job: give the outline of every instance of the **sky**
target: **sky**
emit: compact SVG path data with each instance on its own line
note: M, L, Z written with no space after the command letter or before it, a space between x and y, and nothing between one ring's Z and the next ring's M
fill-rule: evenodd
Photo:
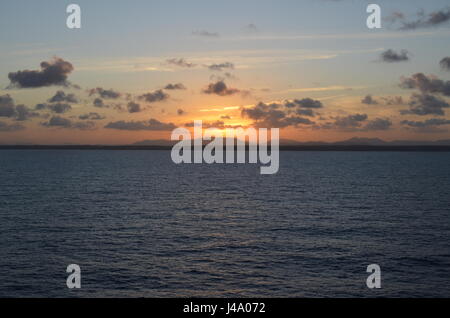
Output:
M70 2L54 0L30 1L1 1L0 11L0 144L129 144L145 140L168 139L175 127L189 127L194 120L202 120L205 127L225 128L246 127L280 128L281 138L302 141L337 141L355 137L391 140L431 140L450 139L450 6L447 0L420 1L410 0L296 0L162 1L74 0ZM382 29L368 29L366 6L375 2L381 7ZM66 8L72 2L81 7L81 29L68 29Z

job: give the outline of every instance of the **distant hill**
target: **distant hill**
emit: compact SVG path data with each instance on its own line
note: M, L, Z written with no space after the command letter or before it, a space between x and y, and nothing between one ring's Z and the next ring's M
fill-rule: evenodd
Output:
M172 146L177 142L175 141L161 139L157 139L159 140L145 140L133 143L132 145L135 146Z
M385 141L378 138L366 138L354 137L346 140L334 142L329 142L313 141L303 142L287 139L280 139L280 146L450 146L450 139L444 140L428 141L406 140ZM132 146L173 146L177 141L160 139L156 140L144 140L132 144ZM209 141L203 141L204 145Z

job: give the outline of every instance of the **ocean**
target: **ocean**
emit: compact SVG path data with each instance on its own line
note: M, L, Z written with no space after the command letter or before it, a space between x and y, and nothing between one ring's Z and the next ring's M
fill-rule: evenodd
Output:
M284 151L280 153L280 169L276 175L261 175L258 164L174 165L169 151L49 150L0 150L0 297L450 297L450 152L332 152ZM81 269L81 289L67 289L66 266L77 263ZM381 267L381 289L370 289L366 286L367 268L372 263Z

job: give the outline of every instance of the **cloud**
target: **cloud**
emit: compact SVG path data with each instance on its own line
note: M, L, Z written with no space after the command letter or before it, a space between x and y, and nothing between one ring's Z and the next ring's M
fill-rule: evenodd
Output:
M384 52L382 52L380 57L383 62L391 63L409 61L409 52L406 50L401 50L400 54L391 49L388 50Z
M215 120L217 121L209 122L202 122L202 128L207 128L205 129L212 128L221 129L234 128L238 128L240 127L244 128L244 126L240 125L229 125L225 124L225 122L221 120ZM190 122L183 125L186 127L194 127L194 122Z
M442 25L450 21L450 7L448 7L426 14L423 10L418 12L417 13L417 18L411 21L407 21L404 14L397 12L396 14L389 17L390 21L393 23L399 22L400 24L399 30L412 30L420 28L424 28L435 27Z
M203 90L204 95L205 94L214 94L220 96L226 96L236 94L240 92L240 90L235 88L228 88L224 81L219 81L214 83L210 83L207 88Z
M41 70L27 70L8 73L8 77L11 83L9 87L20 88L36 88L50 86L54 85L59 86L70 86L70 84L67 80L68 76L74 69L71 63L64 60L58 57L51 59L53 60L41 62Z
M186 88L182 83L170 84L172 83L168 84L164 87L164 89L169 90L185 90Z
M370 95L368 95L364 97L361 101L361 103L369 105L375 105L379 103Z
M253 120L253 126L257 127L266 128L282 128L290 126L307 125L311 125L315 124L309 119L303 117L296 114L284 104L274 103L268 104L261 102L253 107L249 108L243 108L241 111L241 116L244 118L248 118Z
M79 116L79 119L82 120L101 120L106 118L106 117L95 112L90 112L90 113L82 115Z
M405 19L405 15L401 12L397 11L392 12L390 15L383 18L383 20L384 20L390 23L394 23L398 21L404 20Z
M196 30L198 31L193 31L192 34L194 35L206 37L218 37L220 36L219 33L215 32L211 32L204 30Z
M315 114L313 110L311 109L299 109L295 112L299 115L310 117L315 117Z
M401 110L400 113L404 115L409 114L424 116L425 115L437 115L441 116L445 115L444 108L449 108L450 106L447 102L440 98L432 95L426 94L413 94L409 103L409 109L405 110Z
M181 116L185 114L186 112L182 109L178 109L177 112L178 115Z
M366 114L353 114L355 115L350 115L343 117L338 117L335 119L334 126L337 128L345 130L350 129L359 128L362 126L362 122L366 121L368 117Z
M10 124L0 121L0 132L13 132L23 130L26 128L22 125L18 124Z
M417 73L408 78L403 77L401 80L400 87L407 89L419 89L423 93L438 93L442 94L446 96L450 96L450 81L444 81L436 77L431 75L427 76L422 73Z
M16 116L16 108L13 106L0 106L0 117L6 117L8 118Z
M368 120L367 114L361 114L357 113L346 116L341 116L335 117L333 122L327 122L321 125L317 125L313 128L320 129L334 129L342 131L353 132L360 132L375 131L386 130L391 129L392 123L389 119L381 118L376 118L372 120Z
M141 106L140 104L133 102L129 102L127 106L127 109L129 113L135 113L140 112L142 111Z
M389 119L377 118L376 119L369 121L364 128L364 130L370 131L374 131L387 130L391 128L392 124L392 123Z
M401 122L401 124L413 129L417 132L422 133L434 133L445 132L448 130L446 129L439 128L440 126L449 125L450 125L450 120L437 118L433 118L423 121L413 121L405 120Z
M42 126L49 128L58 128L73 129L86 130L90 130L95 129L95 123L89 121L83 122L73 122L69 119L58 116L52 116L49 121L41 123Z
M58 102L77 103L78 103L78 100L74 94L66 94L64 91L60 90L56 92L54 96L49 99L48 102L53 103Z
M111 122L106 125L105 128L112 129L120 130L137 131L171 131L177 127L172 123L164 123L159 121L155 119L151 119L147 121L131 121L127 122L122 120L122 121Z
M384 104L389 106L394 105L404 105L405 102L401 96L390 96L386 97L382 97L381 99L382 99Z
M170 58L172 59L167 59L166 62L171 65L174 65L180 67L187 68L191 68L196 66L196 64L191 63L187 62L184 58L178 58L180 59L174 58Z
M104 101L100 98L95 98L95 100L93 102L93 106L100 108L109 108L109 105L104 104Z
M18 105L16 106L14 101L12 97L8 94L6 95L0 96L0 117L13 118L18 121L24 121L30 118L39 116L39 113L31 111L27 106L23 105Z
M56 103L54 104L48 104L47 103L46 108L55 113L61 114L64 113L69 112L72 108L70 104L64 103Z
M447 57L443 58L440 62L440 66L445 70L450 71L450 57Z
M411 121L405 120L401 122L403 125L407 125L411 127L426 127L433 126L446 125L450 125L450 120L437 118L433 118L423 121Z
M289 108L297 107L304 108L310 108L315 109L322 108L323 106L323 104L318 100L314 100L310 98L305 98L300 100L296 99L290 102L288 101L285 102L285 106Z
M139 99L144 100L149 103L151 103L168 100L170 96L161 90L158 90L156 91L144 94L138 97Z
M89 92L89 96L91 96L97 94L102 98L105 99L116 99L120 97L121 97L121 93L113 90L114 89L110 89L106 90L100 87L96 87L98 88L91 89Z
M27 106L23 105L17 105L16 108L16 120L19 121L25 121L31 118L38 117L41 115L37 112L34 112L30 110Z
M223 71L223 69L234 69L234 64L230 62L223 62L225 63L216 64L212 64L206 67L210 70L215 71Z
M210 80L213 81L217 82L218 81L225 81L227 79L232 79L234 80L238 78L232 74L228 72L226 72L220 75L213 74L210 76Z
M5 94L7 95L0 96L0 117L14 117L16 113L15 108L15 104L13 99L9 94Z
M250 32L257 32L258 30L258 28L255 24L251 23L249 24L245 26L244 25L244 30Z

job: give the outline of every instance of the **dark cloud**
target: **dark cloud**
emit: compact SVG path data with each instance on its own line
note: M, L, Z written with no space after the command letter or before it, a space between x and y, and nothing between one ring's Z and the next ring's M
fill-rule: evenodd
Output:
M156 91L144 94L140 96L139 95L139 99L143 100L149 103L151 103L168 100L170 96L161 90L158 90Z
M220 96L226 96L236 94L240 92L240 90L235 88L228 88L224 81L219 81L215 83L210 83L207 88L203 90L203 93L208 94L214 94Z
M0 96L0 117L9 117L7 118L13 117L16 115L15 104L13 99L9 94L5 94L7 95Z
M390 15L383 18L383 20L384 20L392 24L393 23L400 21L405 19L405 15L401 12L397 11L392 12Z
M79 116L79 119L82 120L100 120L105 119L105 116L99 114L95 112L90 112L90 113L82 115Z
M204 30L196 30L198 31L193 31L192 34L194 35L206 37L218 37L220 36L219 33L215 32L211 32Z
M4 95L0 95L0 106L14 106L14 101L12 97L8 94Z
M43 110L47 109L47 105L49 104L44 103L40 103L35 105L35 110Z
M53 104L47 104L47 109L55 113L60 114L68 112L72 109L71 105L66 103L55 103Z
M10 124L0 121L0 132L13 132L23 130L25 129L25 127L19 124Z
M53 103L58 102L77 103L78 103L78 100L74 94L66 94L64 91L60 90L56 92L56 93L53 97L48 100L48 102Z
M48 122L40 123L44 126L49 127L54 127L69 128L73 125L72 124L71 120L58 116L52 116Z
M237 77L232 74L228 72L224 72L223 74L219 75L212 74L210 77L210 80L213 81L217 82L220 81L224 81L228 79L234 80L238 79Z
M389 119L377 118L376 119L369 121L364 128L364 130L370 131L374 131L387 130L391 128L392 124L392 123Z
M389 96L388 97L384 97L380 98L382 99L384 104L389 106L394 105L404 105L405 103L405 102L401 96Z
M9 105L1 106L0 104L0 117L5 117L10 118L16 116L16 110L15 106L7 106Z
M105 99L118 99L120 96L121 98L121 93L116 91L112 89L108 89L106 90L100 87L96 87L98 88L91 89L89 92L89 96L91 96L97 94L102 98Z
M299 116L300 115L310 117L315 117L315 114L313 110L311 109L305 108L307 109L297 109L296 112Z
M73 129L86 130L92 130L96 129L96 126L94 122L90 121L85 121L83 122L75 122L73 123L71 128Z
M338 117L335 119L334 126L337 128L346 130L347 129L361 128L363 122L367 120L368 116L365 114L353 114L355 115L350 115L343 117Z
M400 113L406 115L406 114L421 115L421 116L428 115L437 115L441 116L445 115L444 109L450 107L450 106L447 102L440 98L432 95L426 94L413 94L409 103L409 109L405 110L401 110Z
M56 57L49 61L40 62L41 70L27 70L8 73L8 77L10 81L10 87L21 88L35 88L55 85L62 86L70 86L70 84L67 80L68 76L74 69L71 63L64 60L58 57Z
M185 90L186 88L182 83L170 84L172 83L168 84L167 84L164 89L169 90Z
M448 130L444 128L440 128L441 126L450 125L450 120L444 119L433 118L423 121L411 121L405 120L401 122L401 124L419 133L438 133L447 132Z
M400 87L407 89L419 89L423 93L438 93L442 94L446 96L450 96L450 81L444 81L434 76L427 76L422 73L417 73L408 78L402 77Z
M368 120L368 116L365 114L350 114L352 115L333 117L334 121L325 123L321 125L317 125L313 128L320 129L334 129L342 131L353 132L378 131L391 129L392 123L389 119L381 118L376 118L372 120Z
M140 112L142 111L141 106L140 104L133 102L129 102L127 106L127 109L129 113L135 113Z
M41 123L42 126L49 128L60 128L73 129L86 130L90 130L95 129L95 123L89 121L83 122L73 122L69 119L58 116L52 116L49 121Z
M181 116L185 114L185 111L182 109L178 109L177 112L178 115Z
M207 66L209 70L216 71L223 71L223 69L234 69L234 64L229 62L223 62L225 63L216 64L212 64L208 66Z
M0 117L13 118L18 121L24 121L34 117L38 117L39 113L31 111L27 106L23 105L18 105L16 106L14 101L12 97L8 94L6 95L0 96Z
M254 120L253 126L257 127L266 128L282 128L290 126L307 125L313 125L314 122L297 114L292 114L292 110L288 109L285 105L276 103L268 104L260 102L256 106L249 108L243 108L241 111L241 116L244 118L248 118Z
M258 27L255 24L251 23L247 25L244 27L244 31L245 30L249 32L256 32L258 31Z
M450 120L437 118L434 118L423 121L411 121L405 120L401 122L403 125L407 125L407 126L419 128L422 127L436 126L445 125L450 125Z
M361 101L361 103L369 105L375 105L379 103L371 96L373 95L368 95L364 97Z
M174 58L170 58L172 59L167 59L166 61L168 64L178 66L178 67L191 68L196 66L196 64L191 63L187 62L184 58L178 58L180 59Z
M19 121L25 121L31 118L39 117L41 115L37 112L35 112L29 109L27 106L23 105L17 105L16 108L16 120Z
M159 121L155 119L151 119L147 121L133 121L127 122L122 120L122 121L111 122L106 125L105 128L112 129L120 130L137 131L171 131L177 127L172 123L164 123Z
M446 57L444 58L440 61L440 65L442 68L442 69L450 71L450 57Z
M95 98L93 102L93 106L97 107L98 108L109 108L109 105L105 104L103 100L100 98Z
M229 125L225 124L225 122L221 120L216 120L218 121L208 122L202 122L202 128L208 129L209 128L223 129L232 128L244 128L244 126L240 125ZM186 127L194 127L194 123L193 122L189 122L184 125Z
M223 119L231 119L231 117L227 115L224 115L219 118Z
M288 108L292 108L296 107L303 108L315 109L322 108L323 106L323 104L318 100L314 100L310 98L305 98L300 100L296 99L292 101L287 101L285 102L285 106Z
M390 49L380 54L382 55L380 56L381 60L381 61L389 63L401 62L408 61L409 59L409 52L406 50L401 50L400 54L391 49Z
M394 23L399 22L400 24L399 30L412 30L420 28L426 28L439 26L444 24L450 21L450 7L442 9L426 14L423 10L418 12L417 13L417 18L411 21L407 21L404 14L398 13L390 17L391 22Z
M66 103L55 103L51 104L45 103L40 103L35 106L35 110L49 110L52 112L60 114L68 112L72 109L71 105Z

